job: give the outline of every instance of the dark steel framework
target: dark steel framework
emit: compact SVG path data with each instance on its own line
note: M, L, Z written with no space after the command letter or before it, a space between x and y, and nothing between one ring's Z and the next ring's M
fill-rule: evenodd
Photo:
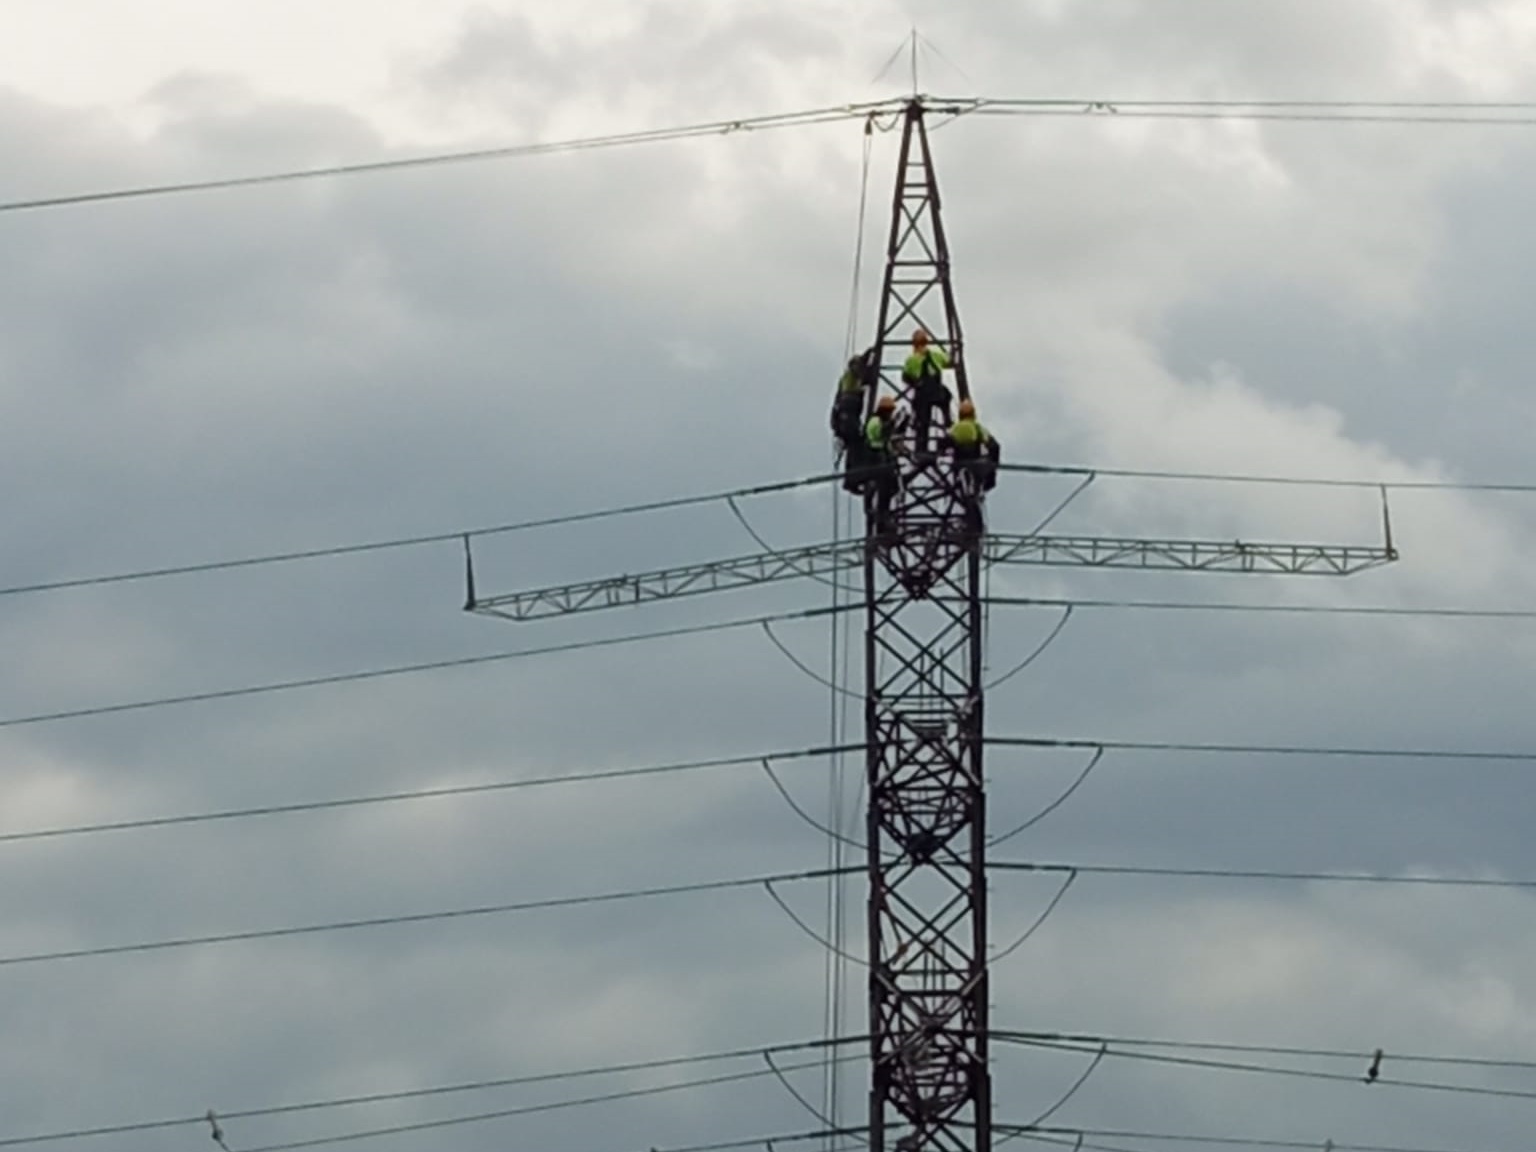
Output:
M986 805L983 775L983 566L995 563L1242 573L1348 575L1398 559L1389 534L1381 547L988 534L975 495L950 457L920 453L905 459L886 530L877 534L873 515L865 539L816 545L502 595L478 596L470 557L466 610L517 620L563 615L811 577L824 579L862 567L865 589L865 710L867 795L869 1020L871 1069L868 1134L871 1152L991 1152L992 1132L988 1015ZM912 400L901 370L911 329L923 326L950 355L960 399L971 396L922 98L906 106L876 341L879 383L903 399Z
M988 532L980 545L986 565L1058 566L1172 571L1345 576L1389 563L1396 555L1389 543L1378 546L1025 535ZM826 579L863 566L868 550L863 539L851 539L471 599L467 607L474 612L522 621L731 590L802 578Z
M984 792L981 575L984 537L971 490L952 459L919 442L890 506L891 531L877 535L872 514L863 561L866 602L865 699L867 814L870 1079L869 1130L871 1152L991 1148ZM901 372L910 331L921 328L950 356L959 397L971 397L937 182L920 100L906 108L877 329L881 380L905 400L916 399Z

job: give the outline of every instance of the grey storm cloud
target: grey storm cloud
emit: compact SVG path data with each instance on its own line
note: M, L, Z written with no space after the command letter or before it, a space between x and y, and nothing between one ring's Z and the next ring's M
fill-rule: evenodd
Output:
M0 523L5 584L441 531L814 474L830 465L824 406L842 356L859 190L861 124L0 216ZM934 132L975 385L1013 460L1395 478L1524 477L1527 129L966 118ZM0 1137L811 1039L822 1034L823 951L757 889L0 968ZM753 628L420 675L0 729L0 832L807 747L828 741L839 702ZM828 847L753 767L12 844L0 910L0 956L817 869ZM1529 1055L1536 1011L1527 895L1084 876L993 980L999 1027L1512 1056ZM1293 745L1536 749L1526 690L1533 653L1528 623L1081 610L987 705L994 734ZM827 587L796 585L520 626L463 614L463 554L451 544L0 600L0 719L732 619L828 603ZM967 75L924 55L932 87L1004 95L1516 99L1528 91L1512 7L1395 3L965 4L907 12ZM1063 807L998 855L1059 862L1532 876L1527 765L1109 752ZM493 110L514 140L856 101L901 34L887 7L630 5L586 31L531 10L481 11L440 59L397 67L393 83L418 108ZM319 165L399 153L360 110L277 99L231 78L185 74L155 88L153 132L14 92L0 99L5 198ZM1108 1061L1056 1119L1063 1124L1445 1147L1518 1147L1529 1103ZM995 569L998 595L1528 607L1524 576L1536 537L1523 497L1396 493L1400 564L1338 582ZM1377 494L1139 482L1099 478L1052 525L1057 532L1377 541ZM600 1152L813 1129L819 1124L772 1077L425 1133L449 1150L522 1143ZM475 552L482 591L508 590L759 550L728 508L717 506L484 539ZM226 1124L235 1150L751 1068L750 1061ZM993 826L1014 827L1064 792L1089 754L1000 748L990 757ZM1089 1058L998 1046L999 1116L1028 1121L1068 1089ZM777 547L830 536L830 498L818 492L740 502L752 530ZM1060 613L999 606L989 615L989 672L1001 676L1037 647ZM875 134L859 334L869 332L895 139ZM997 875L994 940L1004 947L1041 914L1060 877ZM994 526L1024 532L1072 489L1065 479L1015 477L991 503ZM781 764L780 779L810 814L827 815L827 760ZM827 669L828 625L805 620L774 633L808 667ZM102 1138L129 1152L207 1141L190 1128ZM823 925L825 887L792 882L777 889L810 927ZM847 1032L862 1030L861 972L852 966ZM845 1117L861 1112L861 1065L845 1073ZM862 949L857 876L848 948ZM819 1101L816 1069L792 1081Z

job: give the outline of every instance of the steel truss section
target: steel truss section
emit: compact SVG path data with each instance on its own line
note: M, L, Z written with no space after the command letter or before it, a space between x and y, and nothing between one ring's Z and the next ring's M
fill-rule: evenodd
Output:
M1398 558L1393 546L1333 545L1231 541L1167 540L1097 537L995 536L988 538L987 558L990 563L1248 573L1345 576L1390 563Z
M1393 562L1397 554L1391 547L1144 539L1126 538L1001 535L987 535L982 548L985 563L1235 573L1348 575ZM867 544L857 539L743 556L475 599L467 606L473 611L520 621L619 607L803 578L826 578L861 567ZM943 539L931 531L894 544L909 554L906 569L910 575L924 571L918 561L924 550L932 551Z
M824 577L860 564L861 541L853 540L736 557L722 560L480 598L471 597L466 607L472 611L520 621L637 604L808 577Z
M911 331L923 326L950 356L960 399L971 396L963 352L963 335L952 286L950 253L940 211L940 199L920 101L915 100L906 108L886 256L886 267L877 327L877 359L881 383L900 399L911 402L910 389L901 376ZM923 315L936 291L944 322L939 327L925 322ZM867 412L872 412L877 397L873 390L866 396Z
M991 1143L983 749L981 576L984 552L978 507L949 461L921 455L930 446L919 443L917 465L893 495L888 526L877 523L874 494L865 495L870 531L864 553L866 624L865 690L870 1072L869 1133L871 1152L989 1152ZM920 101L914 99L905 116L877 332L881 377L901 398L912 399L900 373L911 328L923 327L949 355L961 399L970 397L938 189Z
M869 986L872 1078L869 1122L872 1150L967 1152L990 1146L985 818L982 766L981 537L970 528L960 476L936 464L897 501L892 535L866 551L866 691Z

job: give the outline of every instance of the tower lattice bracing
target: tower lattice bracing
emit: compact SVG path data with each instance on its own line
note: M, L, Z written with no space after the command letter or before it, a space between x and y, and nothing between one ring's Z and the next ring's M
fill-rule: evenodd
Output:
M981 581L983 537L962 477L950 458L917 442L883 528L872 513L863 562L866 597L865 705L867 784L869 1020L871 1037L870 1149L986 1151L991 1143L986 913ZM878 327L880 373L886 386L913 400L900 372L910 331L922 327L950 357L960 396L970 396L938 192L920 103L913 101L905 115Z

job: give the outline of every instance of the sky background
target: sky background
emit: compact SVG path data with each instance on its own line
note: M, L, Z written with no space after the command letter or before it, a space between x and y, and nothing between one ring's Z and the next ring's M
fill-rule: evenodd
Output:
M861 125L829 127L0 215L0 586L438 532L813 475L830 464L825 409L843 357L860 187ZM1016 462L1403 480L1536 480L1530 461L1535 127L967 118L933 133L980 413ZM875 77L914 24L941 50L919 60L924 90L1008 98L1535 100L1536 8L1488 0L572 1L561 5L360 0L8 0L0 43L0 201L753 116L900 95L904 65ZM839 712L829 693L751 628L289 692L49 722L16 722L42 714L823 606L830 592L812 583L520 625L463 614L463 556L449 544L0 599L0 833L816 747ZM811 1040L823 1035L823 953L758 888L43 963L0 963L0 1139ZM0 961L38 953L817 869L828 849L752 766L243 820L0 843ZM1524 892L1086 876L992 979L997 1028L1536 1059L1536 903ZM1536 622L1081 610L1041 658L988 698L994 736L1536 751L1529 692ZM1023 861L1536 878L1528 763L1123 753L1109 753L1067 804L998 854ZM1536 1101L1108 1060L1052 1121L1069 1126L1478 1151L1525 1147ZM1399 564L1344 581L999 568L991 590L1005 595L1530 609L1536 506L1530 495L1417 491L1392 498ZM731 1084L355 1143L354 1147L614 1152L809 1131L820 1126L771 1075ZM1381 527L1375 492L1103 479L1052 525L1062 533L1376 543ZM727 507L715 505L495 538L480 553L482 592L507 591L758 550ZM765 1067L748 1060L225 1123L234 1151ZM1012 828L1062 793L1087 754L999 748L989 756L993 823ZM996 1049L997 1118L1028 1122L1072 1085L1087 1057ZM815 490L742 502L753 529L777 547L830 537L834 497ZM868 339L897 135L875 137L859 334ZM1023 533L1072 489L1070 479L1018 475L992 497L991 524ZM1059 878L996 874L993 939L1006 947L1057 892ZM1001 675L1034 649L1060 614L998 607L989 620L989 674ZM1393 1064L1383 1075L1536 1092L1530 1072ZM207 1130L189 1126L53 1147L206 1148ZM809 811L825 816L829 763L786 761L780 778ZM777 639L824 674L831 639L825 620L783 623ZM823 922L825 889L803 882L779 891L813 927ZM862 1122L862 1065L849 1064L844 1119ZM848 1032L861 1032L862 980L853 972ZM1303 1066L1360 1076L1364 1060ZM819 1101L817 1068L790 1078Z

